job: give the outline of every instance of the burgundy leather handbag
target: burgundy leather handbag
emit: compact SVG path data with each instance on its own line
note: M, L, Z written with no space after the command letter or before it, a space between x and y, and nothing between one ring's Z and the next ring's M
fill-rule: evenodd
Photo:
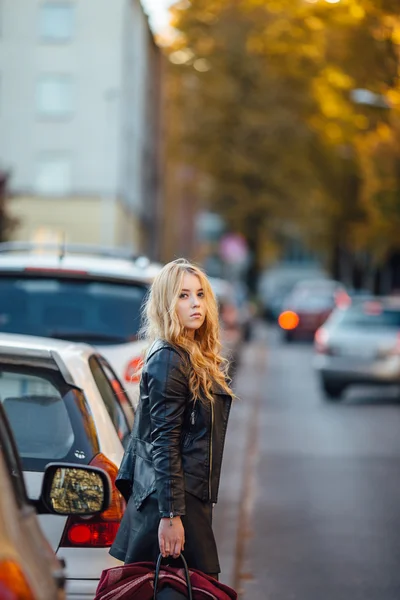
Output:
M162 558L160 555L156 564L147 562L128 564L103 570L94 600L181 600L185 599L194 600L237 600L237 593L231 588L202 572L195 569L188 569L181 554L183 568L172 567L167 565L162 565Z

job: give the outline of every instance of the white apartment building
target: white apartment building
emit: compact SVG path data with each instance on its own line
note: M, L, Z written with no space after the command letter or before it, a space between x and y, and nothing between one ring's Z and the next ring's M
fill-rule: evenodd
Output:
M12 239L23 240L52 240L62 237L68 241L110 245L128 245L133 249L156 254L160 204L160 176L161 52L155 44L140 0L0 0L0 167L11 171L11 213L20 220Z

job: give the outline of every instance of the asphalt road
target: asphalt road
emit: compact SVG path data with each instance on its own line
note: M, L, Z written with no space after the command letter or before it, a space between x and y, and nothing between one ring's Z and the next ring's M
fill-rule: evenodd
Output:
M220 499L215 511L215 529L221 558L222 580L238 588L241 600L400 600L400 404L397 390L358 389L350 392L340 404L332 404L324 400L312 369L312 347L306 343L283 344L275 331L256 327L257 339L245 348L236 388L239 398L233 407L224 460Z

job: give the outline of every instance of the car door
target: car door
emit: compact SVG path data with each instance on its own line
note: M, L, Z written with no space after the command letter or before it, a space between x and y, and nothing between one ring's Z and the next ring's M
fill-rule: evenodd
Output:
M124 413L127 424L130 429L132 429L134 421L135 411L125 387L122 384L116 373L108 361L103 356L99 355L98 358L105 374L113 389L116 400Z
M92 355L89 359L89 366L100 395L102 398L122 445L126 448L132 428L134 417L133 409L125 391L115 373L107 361L101 355Z
M55 556L40 527L35 509L29 502L26 491L21 466L13 437L4 410L0 404L0 480L1 484L0 507L0 591L3 584L3 590L1 594L12 591L13 587L29 590L31 595L25 596L37 600L60 600L64 598L63 586L64 582L64 574L62 566ZM8 578L4 579L4 571L8 573ZM10 578L10 571L14 575Z

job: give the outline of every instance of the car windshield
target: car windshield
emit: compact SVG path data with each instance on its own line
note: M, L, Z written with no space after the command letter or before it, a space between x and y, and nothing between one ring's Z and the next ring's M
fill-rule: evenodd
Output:
M136 339L140 323L140 312L147 288L134 282L125 284L88 280L71 280L52 278L42 278L2 277L0 281L0 332L13 333L50 337L97 344L109 344L126 342Z
M341 317L338 324L342 328L346 327L367 328L389 328L400 329L400 310L388 309L383 307L380 303L372 302L366 302L359 306L353 307L341 313Z
M12 428L24 469L42 471L48 462L54 460L64 460L74 462L85 462L90 460L97 449L97 439L93 432L92 418L83 395L65 384L59 375L45 369L0 363L0 400L6 413Z

